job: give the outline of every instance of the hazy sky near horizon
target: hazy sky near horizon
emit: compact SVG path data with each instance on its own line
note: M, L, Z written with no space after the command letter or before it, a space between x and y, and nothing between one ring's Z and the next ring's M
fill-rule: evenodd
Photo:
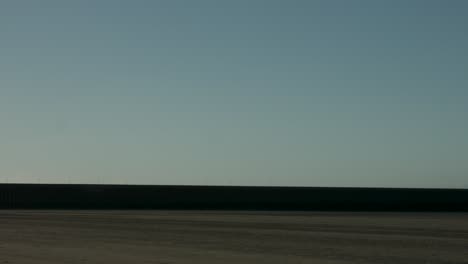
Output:
M468 1L402 1L266 0L128 1L106 0L84 1L40 1L5 0L0 3L0 182L176 184L324 186L439 187L468 188Z

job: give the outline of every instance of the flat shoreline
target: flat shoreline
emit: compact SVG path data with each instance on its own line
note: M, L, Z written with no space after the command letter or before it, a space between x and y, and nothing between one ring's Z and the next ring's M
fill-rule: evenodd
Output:
M130 211L54 210L0 210L0 263L167 263L341 263L468 263L468 213L437 213L359 212L247 211L194 211L134 210Z

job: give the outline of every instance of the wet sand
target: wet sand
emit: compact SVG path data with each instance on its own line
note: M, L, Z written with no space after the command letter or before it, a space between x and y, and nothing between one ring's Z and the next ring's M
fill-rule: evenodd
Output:
M468 263L468 213L392 213L306 212L168 211L22 211L0 210L0 264L7 263L35 264L48 263L156 263L164 264L177 263L316 263L320 264L345 263Z

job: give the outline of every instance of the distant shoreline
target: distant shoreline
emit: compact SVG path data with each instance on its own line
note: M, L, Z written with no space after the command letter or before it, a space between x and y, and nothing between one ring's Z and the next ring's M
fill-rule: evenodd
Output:
M0 208L5 209L195 209L218 210L284 210L357 211L468 211L468 189L403 188L337 187L290 187L232 186L161 185L107 185L85 184L41 184L5 183L0 185Z

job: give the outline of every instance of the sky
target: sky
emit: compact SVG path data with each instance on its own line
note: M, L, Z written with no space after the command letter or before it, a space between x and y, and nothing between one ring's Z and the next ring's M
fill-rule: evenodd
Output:
M225 185L457 188L468 188L468 1L394 0L343 1L335 0L248 0L146 1L142 0L44 1L4 0L0 5L0 182L57 183Z

